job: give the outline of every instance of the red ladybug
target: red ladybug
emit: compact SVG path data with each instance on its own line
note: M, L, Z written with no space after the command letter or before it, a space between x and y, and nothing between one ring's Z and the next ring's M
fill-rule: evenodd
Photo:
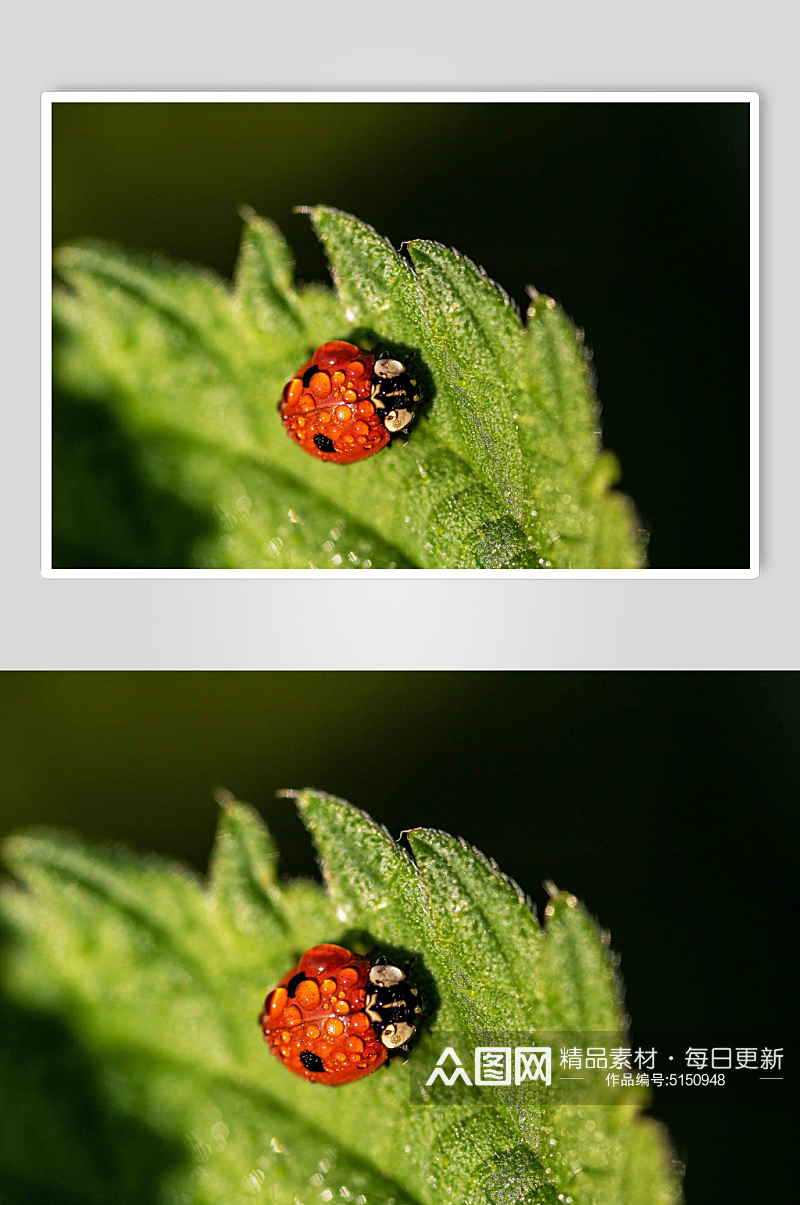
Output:
M392 1051L409 1051L422 1010L418 990L409 984L406 973L383 956L372 961L337 945L323 944L310 949L267 997L259 1022L272 1052L294 1073L311 1082L339 1085L363 1078L383 1066Z
M378 355L342 341L332 341L322 345L284 388L279 410L287 433L306 451L322 460L345 464L364 459L385 447L393 435L409 430L421 399L415 382L407 373L407 365L383 351Z

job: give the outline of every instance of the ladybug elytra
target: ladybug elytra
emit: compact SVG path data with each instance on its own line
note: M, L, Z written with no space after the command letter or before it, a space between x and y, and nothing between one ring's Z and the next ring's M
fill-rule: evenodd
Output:
M287 433L306 451L320 459L340 464L352 463L374 454L386 446L392 436L409 430L421 400L416 383L408 373L408 365L383 351L377 355L344 341L331 341L322 345L284 388L279 410Z
M363 1078L384 1065L393 1051L409 1052L422 1009L418 990L409 983L406 973L383 956L373 960L336 945L324 944L310 948L267 997L259 1022L272 1052L294 1073L311 1082L339 1085Z

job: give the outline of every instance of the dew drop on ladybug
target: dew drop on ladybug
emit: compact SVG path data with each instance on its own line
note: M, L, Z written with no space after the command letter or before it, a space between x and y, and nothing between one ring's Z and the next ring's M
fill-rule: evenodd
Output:
M419 390L405 363L384 350L376 354L344 341L331 341L319 347L310 361L301 367L284 389L279 409L287 434L308 453L322 460L345 465L362 460L382 450L395 435L409 432L421 401Z
M409 1052L422 1011L421 997L404 970L382 957L372 960L336 945L324 944L310 948L267 997L259 1022L270 1051L295 1074L308 1081L336 1086L366 1077L385 1064L393 1052Z

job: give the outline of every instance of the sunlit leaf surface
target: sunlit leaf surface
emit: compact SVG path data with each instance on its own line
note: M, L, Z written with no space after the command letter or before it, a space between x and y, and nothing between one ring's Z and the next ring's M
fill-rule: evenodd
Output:
M525 326L506 294L466 258L431 241L411 242L401 255L370 227L343 213L319 206L310 216L329 257L336 293L319 285L295 286L290 252L277 228L248 210L233 286L204 271L104 245L67 245L55 255L61 284L55 295L53 482L54 563L57 567L324 568L629 568L643 564L643 546L629 502L609 488L618 477L614 457L601 452L596 402L582 344L568 320L549 298L536 298ZM320 344L337 337L410 355L426 401L410 437L355 465L341 466L316 461L286 437L276 408L284 384Z
M224 805L207 884L178 866L57 834L18 835L6 844L6 862L14 877L0 895L3 966L0 1121L0 1198L3 1202L180 1203L202 1205L263 1200L290 1205L336 1200L369 1205L437 1205L533 1202L539 1205L670 1205L679 1199L663 1132L633 1105L573 1107L499 1088L484 1093L457 1090L433 1103L411 1103L412 1061L440 1048L447 1032L475 1040L497 1025L532 1031L568 1026L623 1031L616 971L596 925L570 894L554 894L542 930L523 892L475 849L436 830L415 830L409 837L410 854L364 814L339 800L308 791L298 796L299 809L319 849L325 883L279 881L273 844L254 810L232 802ZM362 1081L337 1088L309 1084L292 1075L267 1051L256 1022L265 994L309 946L328 940L415 958L414 974L429 1009L415 1051Z

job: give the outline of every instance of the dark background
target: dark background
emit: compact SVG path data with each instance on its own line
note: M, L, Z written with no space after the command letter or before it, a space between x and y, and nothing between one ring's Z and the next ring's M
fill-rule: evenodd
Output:
M56 104L53 108L53 205L54 241L97 235L207 265L230 277L239 239L238 205L246 201L279 224L295 250L301 279L328 279L323 256L305 218L291 214L297 204L330 203L370 222L395 243L423 236L454 246L481 264L524 307L526 284L553 295L586 333L598 373L605 442L623 462L623 487L634 499L651 534L650 563L655 567L747 567L749 559L748 211L749 111L746 104L228 104Z
M491 856L543 906L545 877L578 894L606 928L621 959L635 1035L681 1029L699 1046L761 1043L761 1034L786 1047L796 1024L798 930L797 799L800 771L800 677L796 674L629 673L343 674L283 673L5 673L0 679L0 832L37 823L72 827L93 838L124 841L206 867L217 816L211 792L220 785L259 807L279 841L284 872L314 873L312 847L289 801L275 799L280 788L315 786L362 806L394 833L421 824L463 835ZM765 1094L709 1095L700 1090L659 1095L654 1112L669 1124L679 1157L686 1162L688 1205L720 1205L761 1199L774 1167L768 1147L776 1116Z

